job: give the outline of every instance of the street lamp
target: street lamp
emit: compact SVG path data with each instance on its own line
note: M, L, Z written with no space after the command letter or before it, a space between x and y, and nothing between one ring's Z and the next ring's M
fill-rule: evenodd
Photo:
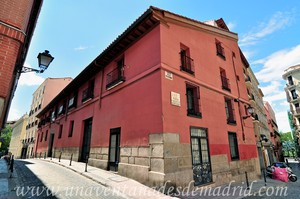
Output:
M52 61L53 61L54 57L52 57L48 50L46 50L42 53L39 53L37 57L38 58L38 62L39 66L40 69L35 69L23 66L20 72L21 73L34 72L39 73L43 73L48 67Z
M262 149L264 164L263 166L265 166L261 169L263 170L263 174L265 185L266 187L267 185L266 180L266 176L265 169L266 169L265 150L264 146L262 142L265 141L263 142L267 142L269 141L266 135L262 134L260 134L260 139L259 139Z
M253 117L254 112L254 108L250 106L247 107L247 112L250 114L242 117L244 119L250 118L248 117Z

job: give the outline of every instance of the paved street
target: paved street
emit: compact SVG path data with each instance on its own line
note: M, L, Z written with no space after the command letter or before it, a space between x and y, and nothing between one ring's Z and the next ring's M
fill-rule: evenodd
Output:
M64 199L70 198L74 199L78 198L104 198L102 199L109 198L115 199L120 198L126 198L118 192L112 190L92 180L82 176L72 171L61 166L44 161L30 159L28 160L16 160L15 163L16 173L14 173L15 177L15 182L10 186L14 186L15 190L15 194L20 198L43 198L41 197Z
M298 179L296 182L290 182L286 183L286 189L279 188L275 187L271 188L271 187L266 190L266 192L262 192L260 197L259 195L248 197L245 199L271 199L269 198L283 199L288 197L290 199L298 199L300 194L300 189L299 191L300 183L300 164L294 163L290 163L290 165L292 168L293 172L297 175Z

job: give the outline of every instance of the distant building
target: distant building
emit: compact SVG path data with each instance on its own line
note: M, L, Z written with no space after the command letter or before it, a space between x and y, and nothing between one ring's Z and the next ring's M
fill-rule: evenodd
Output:
M259 83L250 67L249 67L245 70L247 90L248 95L251 105L254 109L253 121L255 137L256 137L257 148L260 161L261 170L263 170L268 166L274 162L273 155L269 156L269 155L268 151L272 151L272 144L270 138L270 133L268 125L268 121L264 106L263 97L264 96L262 91L259 87ZM262 139L262 137L268 139L268 141L265 140L267 139Z
M10 106L20 75L18 72L23 67L30 43L32 37L42 4L43 0L1 0L0 5L0 53L0 130L3 128L6 122Z
M282 160L280 156L282 155L282 148L280 139L280 135L278 129L276 118L274 111L270 104L268 102L264 102L264 105L267 117L269 130L270 132L270 137L268 138L270 141L272 145L271 144L271 148L267 148L268 156L270 159L271 160L275 161Z
M293 66L292 66L285 70L283 76L282 76L285 81L286 79L286 85L285 90L287 98L288 103L289 101L291 116L292 114L292 126L295 127L291 129L293 133L294 138L296 139L296 144L297 142L299 146L300 144L300 139L299 141L300 133L300 83L300 64L297 65Z
M29 115L25 114L12 126L13 129L11 139L9 149L9 153L10 151L13 156L14 154L14 158L22 158L21 154L22 154L23 142L26 132L26 128L28 117L28 116Z
M70 158L72 154L74 160L82 161L101 168L117 172L122 175L127 176L149 185L158 185L167 181L178 186L186 186L193 180L196 187L213 183L217 185L229 182L233 180L244 181L246 170L250 179L258 178L260 169L252 119L243 119L247 115L246 109L250 104L247 92L237 34L229 31L224 21L220 19L208 24L191 19L155 7L151 7L97 57L37 115L40 119L36 144L37 156L46 154L52 157Z
M26 133L24 138L23 143L22 157L24 158L33 157L34 149L34 145L36 136L36 132L39 120L36 116L57 94L67 85L72 81L72 78L68 77L64 77L66 78L47 78L38 88L33 94L32 103L29 112L29 116L28 121L26 127Z

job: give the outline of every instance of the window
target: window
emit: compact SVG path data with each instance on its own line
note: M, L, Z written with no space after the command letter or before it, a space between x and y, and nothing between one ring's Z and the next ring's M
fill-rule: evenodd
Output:
M44 141L43 140L43 132L41 132L40 142Z
M61 125L59 126L59 130L58 139L60 139L62 137L63 125Z
M64 114L65 112L65 104L63 104L59 107L58 111L58 115Z
M186 87L187 105L187 115L190 116L194 116L201 117L199 101L200 96L199 91L199 87L198 87L191 85L187 84Z
M49 130L46 130L45 137L45 141L47 141L48 131Z
M222 85L222 89L229 91L231 91L230 86L229 80L226 76L226 73L224 69L220 68L220 74Z
M297 99L298 95L297 96L296 90L291 90L291 94L293 99Z
M288 84L290 85L294 85L293 79L292 76L288 76Z
M216 45L217 55L224 59L225 61L225 52L223 47L222 46L221 42L217 40L216 41Z
M68 108L71 108L76 107L77 97L76 93L74 96L69 99L68 104Z
M74 120L72 120L71 122L70 120L69 131L68 137L72 137L73 133L74 125Z
M83 89L82 96L82 102L84 102L88 100L93 98L94 96L94 80L91 80L89 83L88 87L84 90Z
M117 65L115 69L108 73L106 79L106 88L107 90L111 89L116 86L124 82L125 81L124 72L124 58L123 58L118 61L117 61L116 65Z
M56 111L54 109L51 114L51 122L55 121L56 117Z
M190 56L189 53L189 49L187 48L181 48L180 53L181 66L180 67L181 70L187 72L191 74L194 74L194 72L193 59L188 56Z
M236 124L235 118L234 115L234 111L233 107L232 100L228 98L225 98L225 106L227 121L228 124Z
M238 145L236 133L230 132L228 134L229 144L230 150L231 160L239 160L239 156Z

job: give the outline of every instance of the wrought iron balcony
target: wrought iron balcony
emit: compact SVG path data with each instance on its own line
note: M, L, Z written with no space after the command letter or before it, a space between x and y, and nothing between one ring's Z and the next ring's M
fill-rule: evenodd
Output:
M187 56L183 53L180 53L181 60L181 64L180 69L183 71L190 73L190 74L194 74L194 63L193 59Z
M229 91L231 91L230 86L229 79L224 76L221 76L222 85L222 89Z
M94 96L94 89L91 87L89 87L83 91L82 94L82 102L84 102L88 100L93 98Z
M117 68L107 74L106 85L106 89L110 89L124 82L125 80L123 67L117 67Z

